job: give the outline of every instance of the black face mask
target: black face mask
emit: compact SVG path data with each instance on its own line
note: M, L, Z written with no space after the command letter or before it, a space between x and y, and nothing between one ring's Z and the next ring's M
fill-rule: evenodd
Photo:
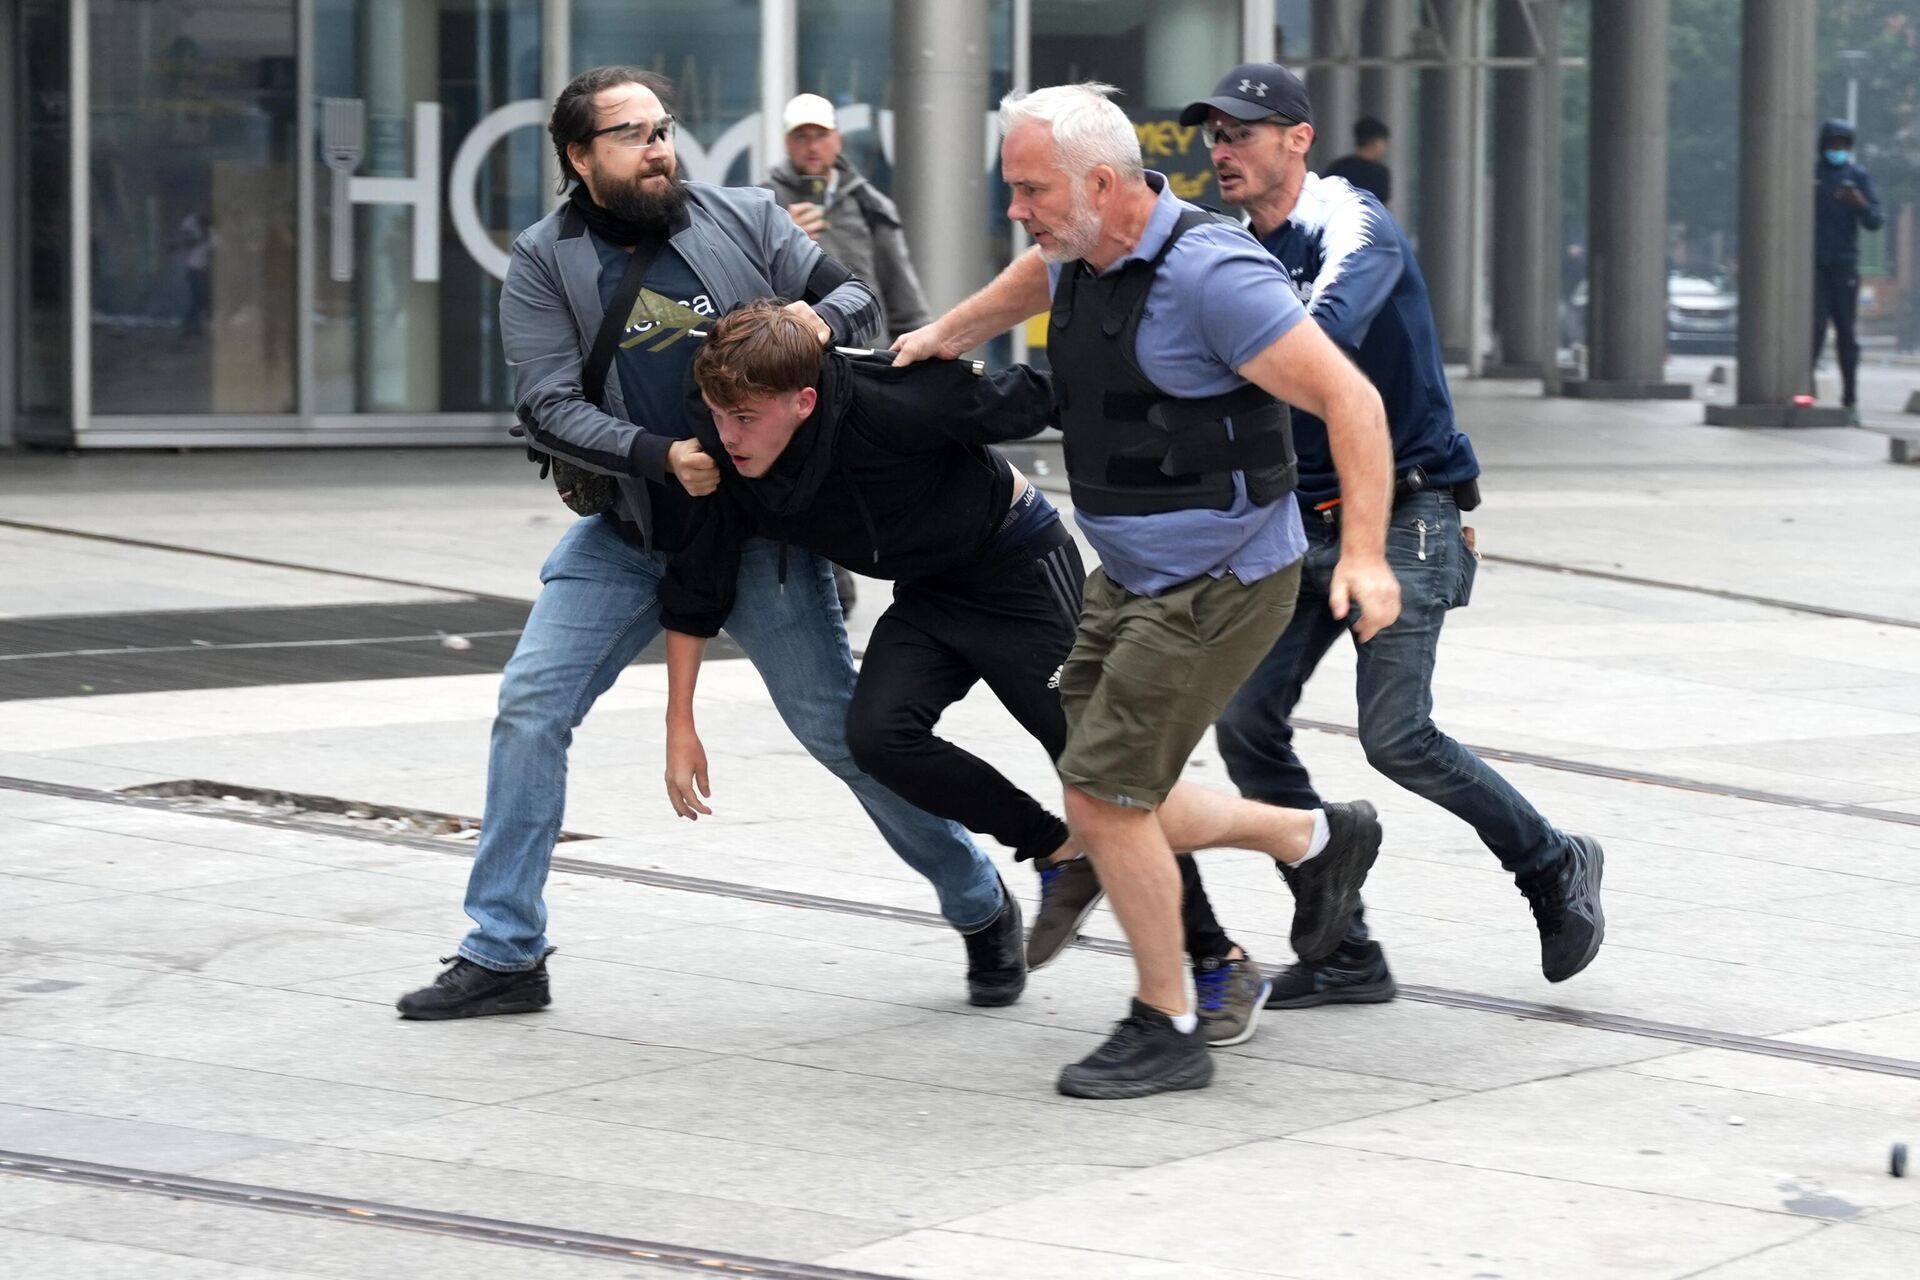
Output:
M630 247L644 238L669 236L686 224L686 191L676 169L664 191L655 192L645 189L645 178L636 178L626 184L605 184L598 204L589 194L584 183L576 183L569 198L595 234L615 245Z

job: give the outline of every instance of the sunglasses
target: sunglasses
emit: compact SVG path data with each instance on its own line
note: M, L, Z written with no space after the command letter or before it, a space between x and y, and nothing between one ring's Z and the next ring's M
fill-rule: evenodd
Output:
M602 136L607 136L612 145L625 149L639 150L653 146L672 137L676 121L670 114L657 123L631 122L612 125L595 130L585 135L583 141L589 143Z
M1203 143L1210 149L1223 144L1232 147L1240 147L1252 138L1257 127L1263 125L1274 125L1283 128L1292 128L1301 122L1283 116L1276 116L1251 122L1222 125L1207 124L1200 127Z

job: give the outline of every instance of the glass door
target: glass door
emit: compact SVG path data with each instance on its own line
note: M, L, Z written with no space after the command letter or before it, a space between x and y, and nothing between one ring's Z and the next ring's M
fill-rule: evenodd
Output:
M90 0L87 27L89 256L91 412L98 416L290 414L295 403L294 0L223 0L219 5L176 0Z
M316 415L505 413L511 410L511 391L497 327L499 285L510 237L543 215L550 195L540 190L544 131L526 126L546 119L540 99L540 0L439 0L435 3L382 0L314 0L313 13L312 191L313 409Z

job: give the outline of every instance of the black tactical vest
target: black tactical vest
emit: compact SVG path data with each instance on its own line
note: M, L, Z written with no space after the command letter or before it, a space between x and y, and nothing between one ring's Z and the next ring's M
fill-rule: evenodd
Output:
M1223 219L1202 210L1184 209L1160 252L1150 261L1135 260L1108 276L1097 276L1081 261L1062 269L1054 298L1048 346L1072 496L1077 508L1101 515L1143 515L1190 509L1226 510L1234 503L1233 471L1245 472L1251 501L1263 507L1291 494L1298 477L1286 406L1252 384L1222 395L1193 399L1170 397L1142 374L1134 349L1140 320L1154 276L1178 239L1192 227Z

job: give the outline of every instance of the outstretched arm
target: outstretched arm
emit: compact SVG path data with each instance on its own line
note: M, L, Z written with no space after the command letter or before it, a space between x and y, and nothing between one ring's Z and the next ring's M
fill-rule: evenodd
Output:
M1329 605L1335 618L1345 619L1352 604L1362 611L1354 631L1363 644L1395 621L1400 609L1399 585L1386 559L1384 541L1392 487L1392 450L1383 407L1375 388L1315 324L1297 324L1238 370L1242 377L1325 422L1338 476L1342 502L1341 553L1329 591Z
M694 695L706 641L703 637L670 631L666 633L668 686L667 737L665 782L670 802L677 815L692 820L711 811L702 800L711 796L706 756L696 728L693 709Z
M1052 298L1046 265L1038 249L1028 249L988 285L928 325L902 336L890 349L897 353L896 366L906 366L928 358L954 359L1014 325L1048 309Z

